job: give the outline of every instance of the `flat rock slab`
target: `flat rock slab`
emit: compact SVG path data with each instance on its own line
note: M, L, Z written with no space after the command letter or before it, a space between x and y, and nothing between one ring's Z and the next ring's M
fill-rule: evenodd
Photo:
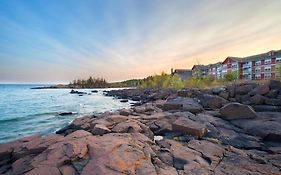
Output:
M256 112L254 110L251 106L245 105L238 103L228 103L220 109L221 117L224 119L228 120L239 119L243 119L256 118L257 116Z
M207 129L205 125L204 124L193 121L185 117L179 117L176 121L172 123L172 127L173 131L178 131L192 135L197 136L195 137L201 138L207 133Z
M194 113L198 113L204 110L203 109L203 108L198 102L191 98L180 97L176 97L178 98L172 99L170 100L163 105L163 110L167 111L172 110L179 110L188 111Z

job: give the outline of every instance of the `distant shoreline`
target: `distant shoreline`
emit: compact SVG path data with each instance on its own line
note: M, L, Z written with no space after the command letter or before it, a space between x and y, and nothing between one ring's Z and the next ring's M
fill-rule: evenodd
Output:
M75 87L67 85L56 85L52 86L44 86L32 87L29 89L97 89L112 88L135 88L137 87L132 87L120 86L116 86L100 87L77 87L77 86Z

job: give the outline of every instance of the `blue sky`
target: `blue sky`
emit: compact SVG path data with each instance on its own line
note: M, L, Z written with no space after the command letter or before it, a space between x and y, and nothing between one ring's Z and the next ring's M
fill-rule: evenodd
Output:
M229 56L244 56L268 51L272 49L281 49L281 15L280 10L281 0L272 0L268 1L260 0L243 1L239 0L172 0L81 0L50 0L46 1L40 0L0 0L0 82L45 83L52 82L56 83L61 82L66 83L76 78L85 78L89 76L103 77L110 81L115 81L133 78L140 78L163 71L169 72L170 68L191 68L195 63L205 64L220 61Z

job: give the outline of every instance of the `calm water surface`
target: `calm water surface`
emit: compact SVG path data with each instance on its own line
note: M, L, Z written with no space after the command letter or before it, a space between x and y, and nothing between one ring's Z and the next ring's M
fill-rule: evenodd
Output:
M97 113L108 111L112 111L123 108L127 108L131 105L128 103L121 103L119 100L104 96L102 91L107 89L97 89L99 93L91 93L92 89L84 89L78 90L92 94L90 95L86 95L80 96L76 94L70 94L70 89L29 89L32 87L36 87L39 85L6 85L0 84L0 143L7 142L19 138L37 133L46 134L54 132L58 129L66 125L74 119L86 114ZM74 115L60 116L58 114L63 112L71 112L75 113Z

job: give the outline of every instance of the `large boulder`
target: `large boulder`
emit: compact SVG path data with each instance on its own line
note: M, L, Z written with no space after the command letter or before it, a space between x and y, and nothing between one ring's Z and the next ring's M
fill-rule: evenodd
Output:
M186 117L179 117L176 121L172 123L172 127L173 131L179 131L183 133L189 134L198 137L196 138L201 138L207 133L207 129L205 125L201 123L193 121Z
M198 102L191 98L178 97L173 99L172 99L166 102L163 106L163 110L167 111L172 110L178 110L189 111L193 113L198 113L204 110L203 109L203 108Z
M235 92L236 94L240 95L244 95L248 93L253 90L253 86L250 84L242 85L244 84L241 85L236 87Z
M222 106L228 102L227 100L221 97L216 95L203 94L196 97L198 98L200 102L203 106L205 108L217 109L222 107Z
M226 99L230 98L229 97L229 92L225 91L221 91L218 95L223 98Z
M252 97L250 99L251 104L258 105L260 105L264 103L265 99L265 97L261 95L257 94L258 95L255 95Z
M268 83L268 84L271 90L272 89L281 90L281 82L277 80L270 80Z
M254 88L250 93L252 95L257 95L255 94L263 95L267 94L270 90L270 89L268 84L262 84L264 85L260 85Z
M258 116L251 106L245 105L238 103L228 103L220 109L221 116L223 119L230 120L236 119L249 118L254 118Z
M231 98L235 97L235 93L236 85L232 84L234 85L228 85L226 88L227 92L229 93L229 97Z

